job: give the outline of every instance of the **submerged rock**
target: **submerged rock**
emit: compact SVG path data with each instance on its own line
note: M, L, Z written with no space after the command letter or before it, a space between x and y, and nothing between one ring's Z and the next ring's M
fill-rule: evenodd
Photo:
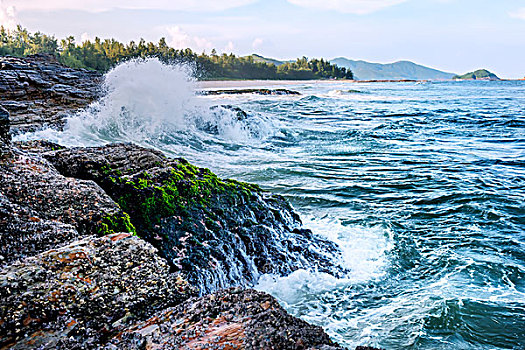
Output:
M244 290L232 288L199 298L193 298L175 307L168 309L148 320L134 325L112 339L106 349L254 349L305 349L334 350L343 348L331 340L321 327L311 325L290 315L268 294L251 290Z
M333 243L313 235L311 231L302 229L299 217L284 198L262 191L258 186L231 180L222 180L207 169L194 167L183 159L168 159L159 152L128 144L117 144L101 147L64 149L43 154L64 176L96 181L130 217L138 235L158 248L161 255L167 259L173 270L184 272L189 281L203 293L207 293L231 286L253 286L261 273L273 273L285 275L299 268L313 269L334 274L341 272L332 259L341 253Z
M239 107L231 105L227 104L229 105L218 105L210 107L210 110L219 110L221 109L230 111L234 113L237 118L238 122L239 121L245 120L248 116L248 114L243 110Z
M82 69L74 69L63 66L52 56L45 55L35 55L23 58L6 56L0 57L0 102L11 114L12 133L16 133L40 129L47 126L59 128L63 126L64 118L73 111L86 106L100 95L99 85L102 80L101 74L96 72Z
M14 349L33 348L97 348L109 338L121 331L128 325L147 318L151 314L181 302L194 294L193 290L180 275L169 273L169 268L165 261L157 256L156 251L151 245L128 233L117 233L100 238L90 236L58 249L49 250L36 256L19 261L0 271L0 318L0 347L10 347Z

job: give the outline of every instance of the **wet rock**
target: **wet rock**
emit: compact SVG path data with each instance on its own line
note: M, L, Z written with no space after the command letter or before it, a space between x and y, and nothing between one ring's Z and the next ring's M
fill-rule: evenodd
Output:
M0 160L8 156L11 139L10 131L10 114L5 108L0 105Z
M91 180L101 183L111 182L112 176L119 175L130 175L151 169L157 167L166 167L169 163L169 159L164 156L162 152L128 143L126 144L112 144L102 147L78 148L67 148L45 142L38 141L33 143L27 142L22 142L17 144L18 147L24 148L28 151L38 151L46 150L49 152L40 152L62 175L69 177L86 180Z
M207 169L197 168L182 159L168 159L158 152L127 144L119 144L102 147L66 149L43 154L65 176L96 181L130 217L138 235L158 248L161 255L167 259L173 270L184 272L191 283L205 293L232 286L253 286L261 273L273 273L284 275L301 268L313 269L334 274L339 274L343 270L335 265L331 257L339 257L340 251L333 243L314 235L308 230L302 229L299 217L284 198L263 191L257 186L232 180L222 180Z
M46 55L35 55L23 58L5 56L0 58L0 102L11 114L12 133L18 133L28 131L32 131L46 127L53 127L60 128L64 124L64 119L69 113L86 106L101 94L99 86L103 78L99 73L82 69L74 69L63 66L52 56Z
M201 95L227 95L247 94L270 95L300 95L300 93L296 91L285 89L269 89L260 88L256 89L237 89L215 90L209 90L201 91Z
M103 235L108 233L125 231L130 232L134 231L128 217L112 199L94 182L63 177L48 161L34 153L28 153L12 148L12 155L7 159L0 162L0 240L2 244L0 251L5 261L11 260L41 252L55 245L67 244L78 237L93 234Z
M85 348L96 348L131 324L147 319L149 315L181 302L191 296L195 292L180 275L170 274L168 266L151 245L128 233L116 233L100 238L90 236L58 249L50 250L33 257L24 259L0 270L0 348L9 347L16 349L31 348L62 349Z
M212 110L221 110L219 109L227 110L233 112L236 116L238 121L240 121L245 120L248 116L248 115L245 111L240 108L236 106L230 105L216 105L218 106L213 106L209 108Z
M207 133L214 135L219 135L222 131L225 125L233 125L239 122L243 124L236 124L240 127L250 131L250 123L248 120L249 115L239 107L228 105L217 105L210 107L211 114L206 117L196 117L194 120L197 128Z
M11 137L10 136L9 132L10 126L9 117L10 117L9 113L5 108L0 105L0 139L5 142L7 143L9 142Z
M146 321L135 324L110 341L105 349L255 349L306 349L333 350L342 348L331 340L321 327L311 325L290 315L268 294L252 290L228 289L196 299L191 299L175 307L167 309Z

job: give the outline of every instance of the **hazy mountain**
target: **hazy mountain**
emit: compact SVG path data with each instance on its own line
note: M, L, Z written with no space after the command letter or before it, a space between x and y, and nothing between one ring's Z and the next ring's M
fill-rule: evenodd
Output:
M500 80L500 78L498 77L493 73L485 69L481 69L473 72L470 72L463 75L457 75L452 79L463 80Z
M372 63L360 60L356 61L341 57L329 61L336 64L341 67L350 68L354 74L355 79L360 80L372 80L395 79L431 80L443 80L452 79L456 74L441 71L413 63L409 61L400 61L393 63L386 64Z

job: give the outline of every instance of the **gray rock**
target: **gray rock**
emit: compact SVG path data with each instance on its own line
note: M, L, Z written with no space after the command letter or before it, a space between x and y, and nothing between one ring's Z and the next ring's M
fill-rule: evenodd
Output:
M90 236L61 248L50 250L33 257L24 259L0 270L0 347L10 347L14 349L37 348L58 349L86 348L91 349L98 348L109 338L124 330L130 324L146 319L151 315L192 296L194 291L180 275L169 273L169 268L163 259L159 258L153 246L128 233L116 233L100 238Z
M0 160L0 239L2 243L0 251L6 262L11 260L41 252L50 248L52 244L60 245L69 243L80 236L126 231L134 231L127 216L113 200L95 182L64 177L46 160L35 154L13 149L12 154L7 160Z
M43 251L55 248L79 238L81 236L74 226L51 220L43 219L36 212L18 204L12 203L4 194L0 192L0 266L11 263L17 259L36 255Z
M34 131L46 127L62 128L64 122L64 118L80 108L85 107L101 94L100 86L102 79L101 74L93 71L71 69L60 64L53 56L45 55L36 55L23 58L5 56L0 58L0 102L11 114L12 133L16 134L21 132Z

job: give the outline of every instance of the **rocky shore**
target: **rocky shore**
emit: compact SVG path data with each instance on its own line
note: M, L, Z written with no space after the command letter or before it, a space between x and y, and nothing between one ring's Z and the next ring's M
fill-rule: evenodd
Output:
M130 144L118 144L88 148L67 148L46 141L12 142L10 134L52 126L61 128L65 115L87 105L101 94L99 87L103 78L91 71L66 69L48 57L22 58L0 57L0 197L0 349L28 349L319 349L342 349L322 329L291 316L270 295L250 289L264 272L284 275L301 268L315 269L336 275L346 272L335 263L340 248L302 227L300 219L285 199L262 190L256 185L219 178L208 169L198 168L181 158L171 159L157 151Z
M100 88L103 78L99 73L82 69L76 70L61 65L54 57L46 55L35 55L28 58L0 57L0 104L10 112L12 133L17 133L37 130L47 126L59 128L63 126L64 119L71 110L84 107L100 96L101 92Z

